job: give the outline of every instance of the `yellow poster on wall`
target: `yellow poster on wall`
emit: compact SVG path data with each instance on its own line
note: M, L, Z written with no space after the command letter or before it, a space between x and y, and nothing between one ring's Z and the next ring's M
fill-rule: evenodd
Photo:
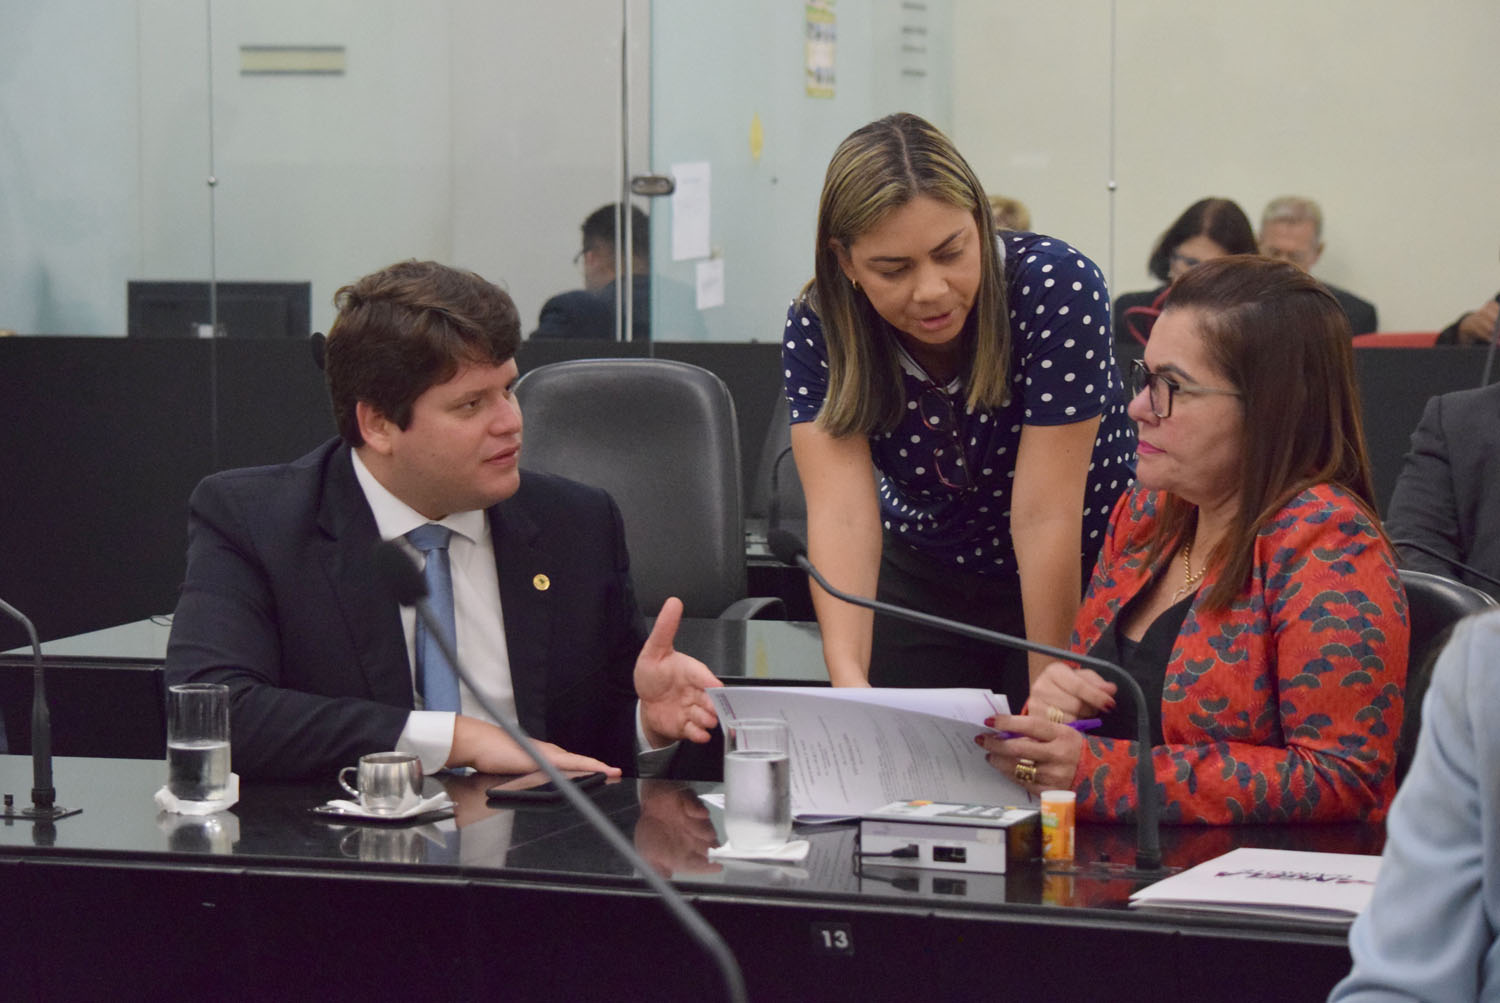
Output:
M835 67L836 21L832 0L806 4L805 57L805 83L807 96L817 98L833 98L835 93Z

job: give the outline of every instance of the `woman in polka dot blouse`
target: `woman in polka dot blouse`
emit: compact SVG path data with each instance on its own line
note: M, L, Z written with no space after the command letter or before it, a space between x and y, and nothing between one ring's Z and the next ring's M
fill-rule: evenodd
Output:
M1065 645L1113 505L1132 479L1136 442L1111 344L1108 291L1096 265L1063 241L1026 232L995 234L988 201L971 169L943 133L915 115L897 114L862 127L841 144L830 163L820 204L815 275L789 309L782 352L795 460L808 499L810 556L836 586L1058 646ZM1004 693L1019 707L1030 683L1025 655L868 613L814 590L829 675L835 685L978 686Z

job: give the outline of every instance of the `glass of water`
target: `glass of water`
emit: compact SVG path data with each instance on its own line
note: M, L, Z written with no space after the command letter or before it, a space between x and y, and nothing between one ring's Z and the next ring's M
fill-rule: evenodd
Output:
M768 850L782 847L789 838L791 830L789 733L786 722L778 719L745 719L724 722L725 749L724 772L725 796L725 831L730 847L739 850Z
M224 799L228 794L230 769L228 690L226 685L214 683L189 683L169 687L167 697L167 734L168 788L172 795L182 801L214 801Z

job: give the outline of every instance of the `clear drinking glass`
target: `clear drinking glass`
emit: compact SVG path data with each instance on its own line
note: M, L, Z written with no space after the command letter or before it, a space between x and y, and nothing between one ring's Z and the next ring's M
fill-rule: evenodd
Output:
M724 722L725 744L724 774L725 794L725 832L730 845L738 850L764 850L778 848L787 842L791 831L789 732L785 722L778 719L747 719Z
M214 683L189 683L169 687L167 697L167 737L168 787L171 794L183 801L220 801L227 795L231 768L229 733L229 707L227 685Z

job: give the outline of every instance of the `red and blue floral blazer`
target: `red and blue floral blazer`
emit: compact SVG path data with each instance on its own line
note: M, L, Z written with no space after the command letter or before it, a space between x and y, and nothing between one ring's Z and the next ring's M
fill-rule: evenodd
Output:
M1342 488L1320 484L1296 495L1256 537L1251 576L1229 609L1218 613L1199 609L1214 580L1205 580L1177 636L1166 671L1160 718L1165 744L1151 750L1164 822L1203 823L1371 820L1382 819L1396 788L1393 772L1402 717L1409 631L1405 597L1392 553L1363 509ZM1145 542L1154 526L1158 493L1135 487L1118 501L1072 636L1073 650L1088 652L1129 600L1150 584L1170 555L1147 567ZM1080 817L1113 820L1134 818L1135 741L1087 736L1074 782ZM1128 695L1121 694L1118 707L1128 712Z

